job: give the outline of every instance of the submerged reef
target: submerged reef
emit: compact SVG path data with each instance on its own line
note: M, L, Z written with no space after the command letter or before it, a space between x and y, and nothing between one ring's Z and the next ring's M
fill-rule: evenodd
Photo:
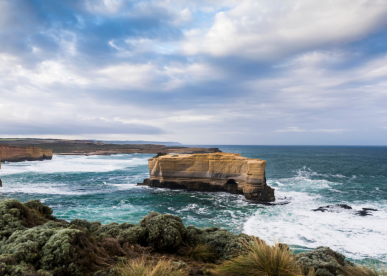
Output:
M219 263L247 253L246 244L259 240L255 237L244 234L235 235L226 230L213 227L199 229L193 226L185 227L180 217L152 212L145 216L138 224L122 223L112 223L104 225L97 221L93 222L80 219L76 219L70 222L57 219L52 215L52 209L37 200L31 200L24 203L13 199L0 201L0 276L7 275L17 276L38 275L46 276L55 275L117 275L117 265L131 259L148 257L163 254L178 256L198 255L197 251L200 246L211 252L213 261ZM297 262L307 269L313 268L317 271L317 275L339 275L340 267L351 264L346 261L344 256L327 248L316 248L318 249L296 255ZM191 271L199 271L198 274L192 273L186 275L202 275L203 271L193 267ZM179 264L185 263L179 260Z

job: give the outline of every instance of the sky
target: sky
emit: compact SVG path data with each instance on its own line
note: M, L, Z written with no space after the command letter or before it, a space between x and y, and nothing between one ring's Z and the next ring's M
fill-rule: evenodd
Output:
M296 145L387 145L387 0L198 0L194 1L182 0L0 0L0 137L77 138L81 139L175 141L185 144Z

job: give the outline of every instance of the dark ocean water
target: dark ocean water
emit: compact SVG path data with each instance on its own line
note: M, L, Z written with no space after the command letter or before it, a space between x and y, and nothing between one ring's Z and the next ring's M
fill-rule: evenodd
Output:
M238 153L243 156L267 160L266 176L269 185L276 189L277 202L289 203L284 205L268 206L246 202L243 196L223 193L189 192L135 186L148 176L147 159L154 155L137 154L106 156L54 156L53 160L40 162L2 163L0 177L3 181L2 196L21 200L38 199L53 208L56 217L68 220L79 218L90 220L98 220L103 223L116 222L137 222L150 211L173 214L181 217L186 225L194 225L198 227L213 226L224 228L236 233L243 232L255 235L270 242L278 241L290 244L297 252L322 245L328 246L355 260L373 259L387 262L387 147L299 146L218 146L222 151ZM334 212L316 212L311 210L329 204L348 204L356 211L366 207L379 210L371 212L372 216L358 216L351 210L338 209Z

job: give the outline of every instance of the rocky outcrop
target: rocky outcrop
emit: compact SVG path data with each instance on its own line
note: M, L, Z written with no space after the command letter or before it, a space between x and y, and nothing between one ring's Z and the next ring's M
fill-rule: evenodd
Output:
M52 151L50 150L45 150L35 147L22 147L6 145L0 145L0 154L1 160L2 162L6 161L11 162L30 161L52 159Z
M274 189L266 185L265 171L266 161L258 159L251 159L243 157L239 154L220 152L222 153L198 154L183 155L177 154L160 154L148 160L148 166L151 177L138 185L178 189L187 189L191 191L226 191L236 194L244 194L247 199L264 202L270 202L275 200Z

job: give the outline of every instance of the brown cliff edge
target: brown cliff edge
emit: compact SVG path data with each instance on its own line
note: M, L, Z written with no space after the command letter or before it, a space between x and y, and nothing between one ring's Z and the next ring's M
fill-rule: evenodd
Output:
M217 148L203 148L193 147L171 146L148 144L111 144L86 140L70 140L48 139L20 139L4 140L0 139L0 145L14 145L22 147L38 147L47 150L52 150L53 155L102 155L123 154L142 153L146 154L169 153L182 153L186 154L201 153L205 153L222 152Z
M50 150L45 150L35 147L22 147L6 145L1 145L0 143L0 170L1 168L1 162L6 162L4 161L13 162L29 161L44 160L48 160L52 159L52 151ZM0 188L2 185L2 181L0 178Z
M258 159L251 159L243 157L239 154L221 152L221 153L196 154L184 155L160 154L148 160L148 166L150 174L150 178L144 179L143 183L137 184L155 187L178 189L186 189L190 191L226 191L235 194L244 194L247 199L262 202L271 202L275 200L274 191L271 187L267 186L265 174L266 161Z
M1 145L0 143L0 154L1 162L6 162L4 161L13 162L29 161L42 160L48 160L52 159L52 154L53 156L52 150L46 150L36 147L22 147L7 145Z

